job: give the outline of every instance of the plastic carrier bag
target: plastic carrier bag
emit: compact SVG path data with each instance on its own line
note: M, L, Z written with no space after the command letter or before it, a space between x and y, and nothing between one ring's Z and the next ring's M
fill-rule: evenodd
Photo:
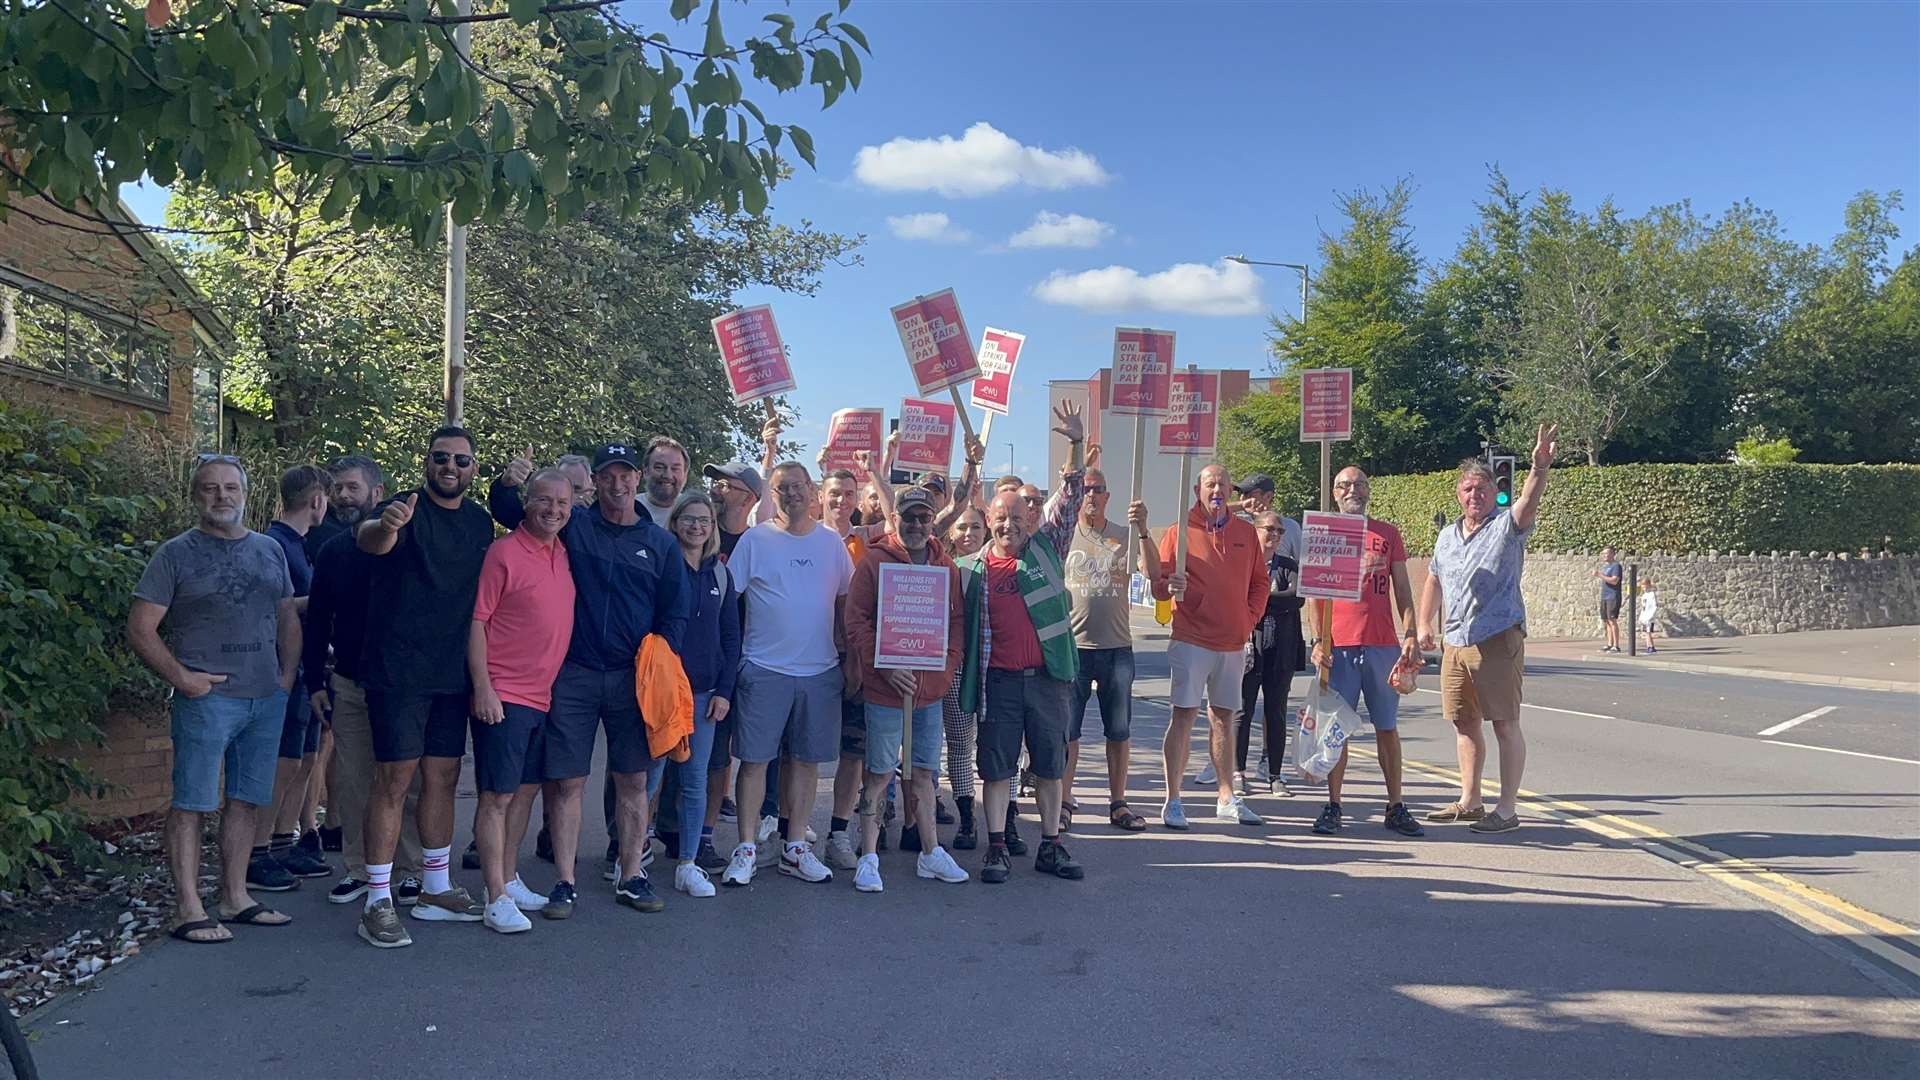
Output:
M1296 767L1303 775L1316 782L1323 782L1339 762L1348 738L1367 729L1367 723L1338 693L1325 686L1317 678L1310 681L1308 697L1298 713L1299 735L1296 745Z

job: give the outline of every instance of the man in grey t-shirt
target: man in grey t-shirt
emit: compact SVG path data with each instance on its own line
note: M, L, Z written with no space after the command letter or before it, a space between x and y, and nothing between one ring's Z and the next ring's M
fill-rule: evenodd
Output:
M243 526L247 476L236 458L210 455L195 468L190 485L199 525L161 544L135 589L127 626L129 643L142 660L172 687L173 795L166 825L166 845L177 896L173 937L195 943L217 943L233 936L221 923L282 926L290 918L254 902L247 889L247 867L259 808L272 804L276 765L288 694L295 682L301 649L300 623L285 555L277 542ZM209 918L197 891L203 814L222 809L221 837L222 879L218 919ZM169 641L158 631L165 620ZM223 768L226 800L220 799Z
M1097 693L1106 744L1110 794L1109 821L1122 830L1141 831L1147 826L1144 818L1130 810L1126 802L1126 785L1130 764L1130 708L1134 669L1128 593L1133 563L1128 557L1128 548L1137 547L1139 571L1151 580L1158 570L1157 551L1146 528L1146 506L1137 500L1130 505L1129 528L1106 520L1110 493L1102 469L1088 468L1085 475L1085 499L1064 564L1064 577L1070 600L1070 622L1080 662L1074 690L1063 792L1070 798L1079 759L1079 742L1087 701ZM1063 804L1063 828L1074 809L1070 802Z

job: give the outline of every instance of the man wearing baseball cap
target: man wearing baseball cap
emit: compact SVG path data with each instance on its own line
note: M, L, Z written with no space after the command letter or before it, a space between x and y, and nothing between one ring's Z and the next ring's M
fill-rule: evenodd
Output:
M1271 477L1266 474L1257 472L1249 474L1234 486L1235 491L1243 497L1236 505L1236 513L1242 518L1250 521L1258 514L1270 511L1273 505L1276 486Z
M558 537L566 547L576 588L574 627L565 661L554 683L545 742L545 798L558 878L542 914L552 919L569 917L576 899L575 870L582 797L598 728L606 727L607 768L615 787L619 850L615 876L617 901L644 912L663 909L642 867L647 841L648 781L660 764L652 757L635 690L634 663L642 639L659 632L678 653L688 617L689 590L677 540L636 506L643 455L628 443L611 443L596 450L592 464L596 496L593 508L574 507ZM490 501L497 520L509 528L517 527L526 514L516 486L496 482ZM522 462L516 462L507 475L512 480Z
M722 560L731 555L740 538L753 523L751 516L754 507L764 496L764 485L759 472L753 466L743 463L709 464L703 467L703 476L708 482L709 493L720 512L718 525Z

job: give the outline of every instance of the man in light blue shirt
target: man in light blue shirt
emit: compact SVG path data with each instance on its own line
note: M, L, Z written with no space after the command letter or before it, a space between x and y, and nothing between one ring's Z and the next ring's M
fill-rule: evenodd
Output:
M1485 461L1471 458L1461 464L1455 492L1464 516L1439 534L1418 608L1421 648L1433 649L1435 617L1441 615L1445 648L1440 669L1443 715L1454 724L1461 779L1460 800L1427 816L1427 820L1441 822L1470 821L1475 832L1504 832L1518 827L1516 802L1525 761L1525 741L1518 724L1524 657L1525 614L1521 591L1526 541L1531 534L1554 453L1557 427L1541 424L1522 491L1509 511L1496 507L1494 475ZM1485 753L1482 720L1492 723L1500 754L1500 798L1492 814L1486 813L1480 792Z

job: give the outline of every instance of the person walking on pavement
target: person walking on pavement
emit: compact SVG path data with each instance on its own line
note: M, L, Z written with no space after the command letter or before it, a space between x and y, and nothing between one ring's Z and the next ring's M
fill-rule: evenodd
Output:
M1070 601L1070 616L1079 662L1069 726L1062 828L1075 809L1070 800L1080 756L1080 741L1087 702L1097 696L1104 737L1109 791L1109 822L1123 831L1143 831L1147 821L1128 806L1126 792L1130 761L1131 698L1135 672L1129 593L1132 566L1128 549L1137 548L1138 571L1150 581L1158 572L1158 556L1146 523L1146 505L1136 499L1129 508L1129 525L1122 526L1106 519L1110 493L1103 470L1089 467L1085 474L1085 498L1064 565L1064 578Z
M1011 787L1024 743L1035 780L1042 835L1034 866L1040 873L1071 880L1083 878L1084 869L1058 841L1068 725L1079 656L1073 642L1063 563L1084 495L1082 465L1084 441L1080 409L1070 401L1054 409L1055 430L1069 441L1069 459L1056 492L1035 520L1016 491L997 494L986 512L990 541L981 551L956 561L962 575L967 617L960 709L979 713L979 772L984 781L990 845L980 874L983 883L1005 883L1011 875L1011 854L1006 833Z
M1408 837L1425 834L1402 803L1402 750L1396 723L1400 696L1390 683L1395 665L1420 665L1414 598L1407 571L1407 553L1402 536L1392 524L1368 517L1365 523L1361 599L1330 601L1330 626L1315 625L1314 663L1329 674L1329 685L1356 711L1364 698L1367 715L1376 733L1376 748L1388 792L1384 827ZM1346 467L1335 478L1332 489L1340 512L1364 517L1370 501L1370 478L1357 466ZM1328 778L1328 799L1313 827L1315 834L1330 835L1342 828L1342 789L1350 748L1343 745L1341 756ZM1396 635L1395 609L1402 627Z
M1659 605L1654 580L1647 578L1639 591L1637 619L1640 628L1647 640L1646 651L1649 655L1659 652L1654 644L1655 631L1657 626Z
M1461 464L1455 492L1464 516L1439 534L1419 603L1420 648L1434 649L1436 618L1445 642L1440 681L1443 715L1454 724L1461 779L1460 800L1425 817L1430 822L1471 821L1475 832L1504 832L1518 827L1517 802L1526 755L1519 714L1524 666L1525 611L1521 591L1526 542L1532 532L1556 448L1557 425L1539 425L1527 480L1510 510L1496 508L1494 476L1482 459L1469 459ZM1492 723L1500 757L1500 796L1493 813L1485 813L1480 792L1485 755L1482 721Z
M466 661L468 633L481 567L494 530L486 512L464 498L475 473L474 441L466 430L448 425L434 432L429 442L422 488L384 503L377 517L359 525L355 541L373 560L372 597L363 667L375 768L365 830L368 890L357 934L378 949L406 947L412 940L398 919L390 884L403 804L417 771L421 782L417 819L423 847L423 884L411 916L422 921L480 922L485 912L464 888L454 885L449 874L456 785L466 748L470 690Z
M565 658L573 628L576 590L565 547L556 538L571 516L572 485L563 471L552 467L532 476L527 486L526 515L517 529L492 543L483 562L470 630L468 661L473 688L471 709L475 785L479 796L474 828L488 893L483 922L500 933L524 932L532 927L523 912L543 910L548 899L524 885L515 866L536 794L544 777L545 730L555 679Z
M171 687L172 798L165 829L166 850L176 895L171 936L194 943L224 943L233 935L222 923L278 927L291 919L254 901L247 888L247 867L259 814L272 803L277 749L300 657L300 622L282 546L243 525L248 478L237 457L218 455L203 458L190 476L189 489L198 525L160 544L135 587L126 628L129 645L142 661ZM198 891L203 817L221 810L221 872L217 919L209 916Z
M695 898L713 897L715 889L698 857L712 850L711 827L706 825L716 737L731 712L741 653L741 631L738 599L729 572L720 560L719 516L709 496L698 491L683 492L669 518L670 531L675 535L690 578L690 609L681 661L693 696L693 725L687 760L668 766L678 775L678 805L662 803L662 820L677 820L675 889Z
M597 734L605 727L606 765L615 789L618 844L614 866L615 900L642 912L658 912L665 907L647 877L649 788L663 765L652 756L636 690L634 665L641 645L649 634L660 634L677 655L682 650L691 588L677 541L637 506L641 456L627 443L610 443L598 448L592 461L596 494L593 508L572 507L558 538L566 549L575 591L573 630L564 661L553 684L552 703L546 722L544 803L555 857L556 881L541 915L553 919L570 918L577 899L576 871L582 800ZM509 465L504 482L495 481L490 499L495 519L511 529L526 516L516 483L532 470L524 457Z
M1253 515L1253 523L1262 543L1269 583L1266 608L1248 643L1241 706L1236 727L1236 789L1244 796L1248 791L1246 773L1256 704L1261 709L1262 749L1254 778L1268 785L1269 793L1291 795L1280 775L1285 748L1288 695L1294 674L1302 667L1305 654L1301 618L1302 601L1295 595L1301 534L1298 524L1270 510Z
M365 841L366 818L375 765L369 715L362 677L374 558L359 549L353 531L387 497L381 471L369 458L347 457L336 462L331 499L334 513L349 526L322 547L314 571L303 636L303 677L310 704L334 734L327 807L329 827L339 830L345 874L329 893L329 902L343 905L365 897L368 887ZM397 906L410 907L419 899L422 859L417 823L420 780L417 772L404 799L394 863L398 884L391 889Z
M1228 511L1231 477L1224 464L1205 465L1193 490L1197 501L1160 537L1159 572L1151 582L1155 599L1175 601L1167 656L1171 675L1171 717L1163 745L1167 799L1162 821L1169 830L1189 827L1180 796L1190 737L1204 698L1210 708L1210 752L1217 785L1216 814L1221 820L1245 825L1261 825L1264 820L1246 804L1231 782L1246 643L1265 609L1270 586L1260 541L1251 524ZM1179 530L1186 529L1188 553L1185 573L1175 569Z
M1602 550L1602 565L1593 572L1600 584L1599 606L1605 640L1601 652L1621 652L1619 618L1622 599L1622 583L1624 571L1617 559L1615 548L1610 545Z

